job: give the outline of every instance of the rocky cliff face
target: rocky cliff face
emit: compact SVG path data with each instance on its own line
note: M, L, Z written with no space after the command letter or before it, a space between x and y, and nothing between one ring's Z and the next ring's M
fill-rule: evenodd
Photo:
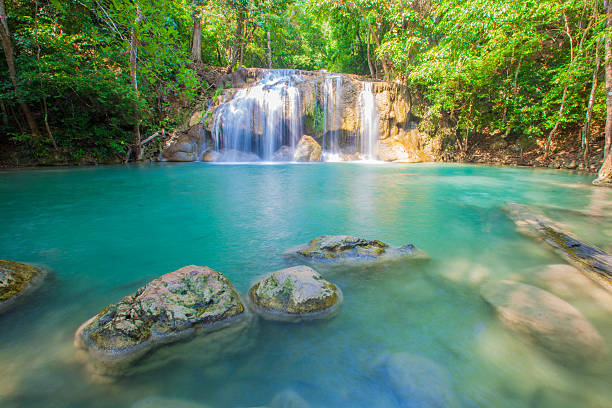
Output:
M171 161L188 161L227 157L233 151L254 154L265 160L274 160L280 157L290 157L303 135L310 135L322 148L322 160L344 160L375 159L390 161L433 161L439 153L439 147L432 143L429 137L416 129L418 119L412 113L410 90L397 83L369 80L359 76L319 72L284 70L269 70L253 68L240 70L219 78L216 95L208 103L207 110L194 112L190 119L188 131L178 136L162 153L162 158ZM210 149L225 154L205 155Z

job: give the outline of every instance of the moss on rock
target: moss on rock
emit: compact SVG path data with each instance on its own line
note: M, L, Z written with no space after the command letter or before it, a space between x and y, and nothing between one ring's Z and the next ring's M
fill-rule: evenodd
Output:
M249 291L250 300L256 311L264 316L273 318L282 317L305 317L311 315L323 314L337 308L343 299L340 289L310 268L302 265L277 271L267 276L255 284Z
M207 329L241 315L246 311L234 288L224 275L209 268L191 265L164 275L141 288L133 295L127 296L117 304L110 305L80 327L75 336L76 345L101 360L131 361L139 357L158 343L165 343L180 339L192 334L198 329Z
M323 263L340 263L357 261L361 262L376 261L386 259L420 256L423 257L424 253L411 244L409 244L399 247L391 247L387 244L378 240L369 240L347 235L323 235L312 240L305 244L293 248L285 252L285 256L302 262Z
M0 260L0 312L12 305L16 299L37 286L42 280L44 276L44 272L42 269L26 264L18 262L6 260Z

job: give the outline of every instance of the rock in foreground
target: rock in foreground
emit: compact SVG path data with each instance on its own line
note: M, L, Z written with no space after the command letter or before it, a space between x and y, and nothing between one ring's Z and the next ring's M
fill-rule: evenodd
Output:
M612 256L597 248L584 243L564 231L547 218L530 210L527 206L513 203L506 206L506 211L509 217L515 222L519 231L529 236L542 240L568 261L608 289L612 289Z
M540 347L558 361L564 364L574 365L581 365L599 359L608 352L604 340L598 332L578 310L562 299L550 293L530 285L509 281L499 281L486 284L482 287L481 293L483 297L495 310L503 324L510 329L523 335L533 343Z
M45 274L43 270L30 265L18 262L6 260L0 260L0 314L10 307L21 297L35 289L42 283Z
M249 291L249 297L252 305L256 312L266 318L276 320L286 320L297 321L312 318L328 317L336 311L342 302L342 293L334 284L326 280L314 270L306 266L297 266L274 272L256 283Z
M190 337L200 331L216 331L241 321L246 317L245 310L234 288L225 276L207 267L196 266L192 265L164 275L137 290L134 295L125 297L122 301L107 307L80 327L75 334L75 345L88 352L95 368L102 373L118 373L128 365L159 345Z
M385 260L389 260L413 257L425 257L424 252L416 248L414 245L410 244L398 247L392 247L378 240L368 240L352 236L344 235L325 235L313 239L305 244L297 246L285 252L285 257L301 262L332 264L359 262L365 263Z
M382 371L386 379L385 383L389 384L398 401L398 406L405 408L444 408L457 407L457 399L453 392L451 377L445 369L434 362L423 357L404 352L384 356L375 368Z

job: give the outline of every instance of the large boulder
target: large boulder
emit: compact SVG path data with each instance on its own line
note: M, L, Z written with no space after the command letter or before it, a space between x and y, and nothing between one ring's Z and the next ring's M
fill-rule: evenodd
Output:
M549 219L524 205L512 203L506 205L505 209L510 219L514 221L519 232L543 241L560 255L573 265L604 286L607 290L612 290L612 257L600 249L582 242L576 237L563 230Z
M612 187L612 153L607 155L601 168L599 171L597 179L592 182L596 185Z
M265 318L276 320L298 321L312 318L327 317L337 310L342 302L342 292L332 283L326 280L314 270L306 266L301 265L274 272L257 282L249 291L249 297L251 304L256 312Z
M383 161L404 162L412 163L433 161L433 157L425 151L433 149L426 144L427 136L417 130L404 131L403 129L398 129L396 135L379 141L377 146L378 150L378 158Z
M176 142L172 144L166 149L162 153L162 158L168 161L177 162L184 162L195 161L197 158L197 154L195 145L188 135L182 135Z
M602 337L586 318L576 308L557 296L530 285L506 280L484 284L481 290L482 296L495 310L502 323L511 330L519 333L546 352L553 358L566 365L575 366L584 364L598 359L607 354L607 347Z
M398 247L391 247L386 243L376 240L369 240L347 235L324 235L313 239L307 243L292 248L285 252L284 257L300 262L331 264L358 262L366 263L387 260L402 259L412 257L425 257L424 252L416 248L414 245L410 244Z
M316 162L321 161L322 153L322 148L316 140L310 136L304 135L300 140L294 153L293 158L294 161L303 162Z
M458 406L458 400L453 391L451 376L444 368L427 358L405 352L383 356L374 367L380 372L385 379L385 384L389 385L397 400L399 408L449 408Z
M103 374L120 373L132 363L160 345L173 342L190 337L199 332L217 331L246 320L246 311L237 293L227 278L222 274L207 267L191 265L159 277L117 303L109 306L80 326L75 335L75 346L88 352L94 369Z
M41 284L44 279L45 273L42 269L26 264L18 262L6 260L0 260L0 313L8 309L20 298L34 290Z

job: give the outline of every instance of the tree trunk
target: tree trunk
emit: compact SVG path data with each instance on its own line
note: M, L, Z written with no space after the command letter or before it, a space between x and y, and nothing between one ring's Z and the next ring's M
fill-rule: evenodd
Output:
M267 50L268 68L271 69L272 67L272 52L271 43L270 30L266 31L267 39Z
M7 64L9 71L9 75L17 98L19 98L19 88L17 80L17 75L15 65L14 55L8 25L6 18L6 14L3 0L0 0L0 35ZM38 136L39 134L38 128L33 116L28 106L25 102L21 101L19 104L28 124L31 134Z
M607 111L605 129L604 156L605 158L610 152L610 146L612 142L612 47L610 35L608 32L605 37L605 71L606 93L606 109ZM608 28L612 26L612 2L609 0L605 0L604 5L606 16L606 27Z
M545 159L548 159L550 151L550 147L553 134L557 131L560 120L562 119L564 107L568 89L567 83L564 88L560 107L559 112L557 119L553 128L550 132L547 139L545 151ZM567 17L565 13L563 15L565 21L566 33L569 39L570 43L570 71L573 64L574 59L573 40L570 30Z
M376 78L376 73L371 60L371 55L370 51L371 47L371 30L368 26L367 48L367 59L370 72L372 78Z
M583 152L583 160L586 168L589 166L589 146L590 124L592 117L593 109L598 81L598 76L600 63L599 46L599 41L597 41L595 45L595 68L593 73L592 84L584 125L582 131L582 141L581 141Z
M191 59L198 64L202 62L201 52L202 48L202 17L200 12L197 12L195 16L192 39Z
M40 51L41 53L40 45L38 39L38 3L37 0L35 4L36 6L34 22L35 20L35 40L37 52L36 54L41 86L41 90L43 109L43 118L45 129L50 140L55 150L57 156L58 147L54 138L48 122L48 109L46 97L43 89L42 88L42 71L40 57Z
M244 11L239 11L237 17L237 22L236 33L235 37L236 43L233 47L230 48L230 59L228 69L231 70L235 65L238 61L242 61L242 51L244 35L244 25L246 16Z
M136 70L137 66L137 37L136 28L141 20L141 13L138 5L136 8L136 18L130 32L130 71L131 83L135 91L137 100L139 94L138 89L137 74ZM141 157L141 138L139 125L140 123L140 117L137 102L134 107L135 122L133 130L134 134L134 153L136 158Z

